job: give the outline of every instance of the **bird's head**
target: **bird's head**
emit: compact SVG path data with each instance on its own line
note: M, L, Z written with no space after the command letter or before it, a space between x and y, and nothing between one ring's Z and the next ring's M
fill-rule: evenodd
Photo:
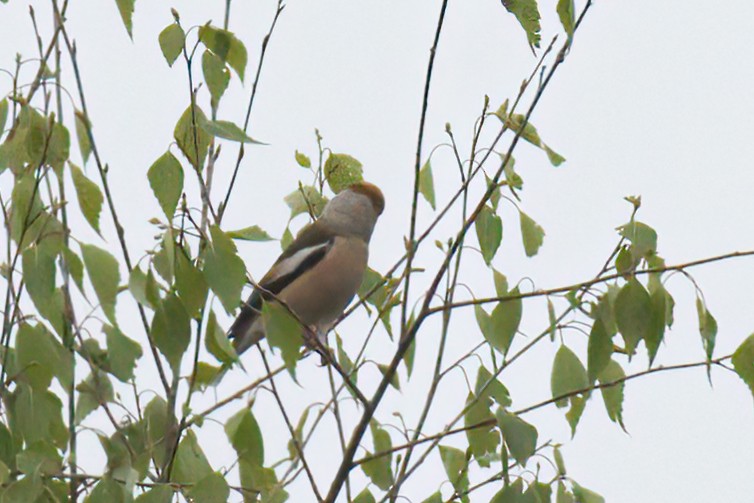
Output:
M321 218L328 227L341 234L359 236L369 241L377 219L384 210L385 202L382 192L376 185L366 182L358 182L339 192L325 207Z

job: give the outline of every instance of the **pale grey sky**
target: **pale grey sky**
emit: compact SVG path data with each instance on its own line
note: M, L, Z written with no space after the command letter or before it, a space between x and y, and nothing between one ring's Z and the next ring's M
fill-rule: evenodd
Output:
M754 156L754 62L749 49L754 46L754 4L634 0L630 2L596 2L588 14L571 50L532 118L544 140L568 159L560 168L552 168L543 153L526 144L517 149L517 169L525 179L522 207L546 229L545 245L534 259L523 258L514 208L504 205L504 243L493 264L513 283L527 277L543 289L591 278L616 244L615 228L627 221L631 207L621 198L640 194L644 202L638 217L659 233L659 253L671 264L732 251L754 250L754 175L750 164ZM319 128L327 146L363 161L366 177L383 188L388 204L372 242L372 267L383 271L400 256L408 226L413 160L426 62L440 1L348 1L289 1L271 41L249 133L270 145L248 148L224 226L228 229L257 224L279 237L288 216L282 199L306 173L293 163L294 149L315 156L314 128ZM600 395L591 398L573 441L562 411L550 408L526 418L538 427L540 438L561 442L569 475L613 503L754 501L754 407L746 386L733 374L715 370L711 389L702 369L659 374L629 382L625 390L624 419L629 435L607 419ZM69 30L76 39L94 133L106 162L135 256L152 247L155 229L145 222L160 212L146 181L146 169L171 143L174 124L189 102L184 66L167 67L157 44L157 33L171 21L170 6L179 9L184 25L201 25L209 19L221 24L224 2L137 2L132 43L123 29L114 2L70 2ZM466 152L472 127L486 93L495 106L514 95L536 62L515 19L494 0L450 1L436 64L423 154L446 140L444 123L449 122ZM729 354L754 328L754 259L741 259L691 270L719 324L716 355ZM266 1L233 3L231 27L249 48L249 63L243 88L234 74L219 117L241 123L261 43L276 2ZM697 327L693 286L679 275L667 283L676 300L676 322L657 358L660 365L704 359ZM518 408L549 398L549 371L557 345L543 345L502 375ZM0 7L0 68L12 68L16 51L32 58L36 53L26 1L13 0ZM419 337L415 382L387 398L378 419L394 423L393 410L415 419L417 397L433 364L434 322ZM327 399L325 372L310 358L300 365L300 388L283 375L277 380L297 419L301 404L315 396ZM253 410L268 438L267 463L283 455L272 435L287 435L273 401L262 393ZM438 431L463 403L467 389L461 372L455 372L426 432ZM432 156L440 205L457 189L456 169L447 148ZM209 422L198 433L215 469L226 465L230 453L220 424ZM405 491L412 501L422 501L445 477L436 454ZM280 249L273 244L239 244L239 250L252 276L262 275ZM326 480L336 465L333 428L314 441L315 472ZM493 291L488 272L474 256L463 280L480 296ZM458 317L450 341L452 351L468 350L473 317L469 312ZM533 335L547 321L542 300L525 303L523 331ZM541 1L544 46L560 30L553 1ZM350 349L358 349L366 320L361 314L339 328ZM107 244L83 228L82 237L100 246L116 246L109 217L103 216ZM216 393L221 398L250 379L239 371L231 374ZM387 363L392 346L382 333L380 347L370 346L372 359ZM215 185L224 186L236 149L228 148ZM309 485L303 476L290 490L293 501L305 501ZM584 337L566 331L566 340L585 361ZM140 384L150 388L150 359L141 360ZM258 356L244 356L251 377L261 374ZM48 5L36 6L43 29L49 35ZM497 488L476 492L471 501L487 501ZM421 264L430 268L440 257L428 249ZM431 210L422 202L420 223L430 222ZM9 92L9 78L0 75L0 95ZM629 368L635 372L647 366L642 355ZM375 368L366 368L361 380L377 379ZM452 222L439 230L439 238L451 235ZM123 326L139 331L122 310ZM84 445L97 445L95 436L84 434ZM356 469L354 480L363 487L364 476ZM7 172L0 179L5 192L10 182ZM240 408L240 403L218 417L225 418ZM199 403L213 403L210 392Z

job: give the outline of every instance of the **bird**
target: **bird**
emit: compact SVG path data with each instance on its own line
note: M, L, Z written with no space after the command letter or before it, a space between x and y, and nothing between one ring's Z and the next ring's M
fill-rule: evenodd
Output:
M361 285L368 263L368 247L375 225L385 206L384 195L376 185L364 181L353 184L337 193L325 206L320 217L303 228L263 277L241 308L240 312L227 333L239 355L265 338L265 328L261 313L263 302L281 300L295 315L324 344L326 335L351 301Z

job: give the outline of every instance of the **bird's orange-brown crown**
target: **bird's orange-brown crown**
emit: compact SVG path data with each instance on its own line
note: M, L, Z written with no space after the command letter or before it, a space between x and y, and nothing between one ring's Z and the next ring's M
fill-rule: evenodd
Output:
M384 195L380 189L375 184L363 181L354 184L347 188L348 190L365 195L370 199L374 208L378 215L383 212L385 205Z

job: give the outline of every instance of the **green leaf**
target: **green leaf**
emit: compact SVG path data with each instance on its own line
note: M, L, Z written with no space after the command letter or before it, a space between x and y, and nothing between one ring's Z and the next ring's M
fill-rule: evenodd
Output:
M297 150L295 152L295 159L298 165L303 168L310 168L311 166L311 161L309 157L302 153Z
M543 142L534 125L527 121L525 122L525 116L521 114L512 114L508 119L506 123L511 129L520 134L521 138L545 151L551 164L555 167L560 166L565 160L565 158L553 150ZM533 2L535 0L523 0ZM514 2L519 0L510 0Z
M553 398L573 393L588 387L589 383L586 371L577 356L566 345L561 345L555 357L551 377L551 389ZM566 400L562 399L555 403L558 407L562 407L566 405Z
M494 495L490 503L523 503L523 483L521 478L517 478L515 482L506 485Z
M44 488L41 477L37 476L27 476L10 484L2 494L2 500L5 502L21 503L22 502L35 502L43 494Z
M0 132L4 132L5 126L7 120L9 107L7 98L0 100Z
M581 396L573 396L570 400L571 406L566 414L566 418L571 428L572 437L574 436L578 424L585 408L587 397Z
M210 229L212 241L205 253L203 274L209 286L219 299L227 312L232 312L240 303L242 288L246 281L246 269L243 262L237 254L236 247L231 238L214 224Z
M568 37L569 43L572 39L575 26L575 13L574 0L559 0L557 6L557 11L561 23Z
M485 263L489 266L501 243L503 234L503 228L501 219L490 206L485 205L480 212L475 221L475 227L478 240Z
M332 191L337 194L351 185L363 181L363 171L361 162L347 154L331 153L325 163L324 168L324 175Z
M597 318L594 322L589 335L587 363L589 382L594 382L599 374L609 364L613 351L612 337L608 333L601 318Z
M199 316L201 309L205 304L209 288L202 273L183 252L176 253L175 268L175 286L179 296L183 302L189 315L193 317Z
M732 357L732 363L735 370L739 376L749 387L754 396L754 334L752 334L737 348Z
M299 352L303 343L302 328L299 323L288 311L285 307L277 303L266 302L263 306L262 311L262 317L265 328L266 338L271 348L276 348L280 349L283 360L289 372L295 379L295 370L299 357Z
M35 306L40 313L45 312L53 298L55 291L56 270L55 261L55 252L48 246L42 244L29 247L24 251L22 256L23 276L27 290Z
M185 39L185 35L183 30L180 25L176 23L172 23L161 31L158 38L161 50L169 66L172 66L175 61L181 53L184 47Z
M434 183L430 160L428 159L420 171L419 176L419 191L432 208L433 210L436 209Z
M52 131L49 139L46 156L47 163L52 167L58 177L62 177L62 172L65 162L68 161L70 153L70 135L67 129L62 124L55 122L52 126Z
M88 118L79 110L74 110L75 120L75 126L79 147L82 157L84 163L86 163L91 154L92 150L88 129L91 129L91 124Z
M238 360L238 356L225 333L218 325L214 311L210 311L205 336L205 346L208 352L214 356L220 362L226 364L232 364Z
M464 414L464 425L467 429L466 434L470 450L477 462L482 467L490 467L489 456L495 453L500 442L500 437L494 426L494 416L490 409L491 401L487 396L481 396L477 398L473 393L468 393L466 401L466 411ZM486 426L470 427L486 422L490 422Z
M590 490L585 488L574 481L572 481L574 495L578 503L604 503L605 501L603 497L596 493Z
M529 257L536 255L543 242L545 233L541 226L540 226L524 212L519 212L520 218L520 225L522 237L526 255Z
M194 503L224 503L228 501L230 490L229 485L221 473L216 472L212 472L197 482L188 492Z
M510 406L512 403L509 392L506 387L495 378L492 375L484 366L480 366L478 370L474 393L481 397L490 397L503 408Z
M294 431L294 435L296 440L295 443L292 437L288 442L287 447L290 460L297 460L299 457L299 446L302 446L304 442L304 430L310 409L308 406L303 412L299 419ZM296 444L298 442L298 447Z
M107 361L108 371L118 379L123 382L127 382L133 379L136 363L143 353L139 343L129 338L117 328L106 324L102 326L107 338Z
M236 72L243 82L247 60L247 52L243 43L231 32L208 25L204 25L199 30L199 38L201 42L224 62L231 66Z
M68 430L62 418L62 403L56 395L49 391L35 391L26 383L18 382L8 404L9 417L15 437L17 432L27 445L40 441L53 443L60 449L64 448L68 439Z
M393 475L391 467L392 454L386 454L386 455L375 458L361 464L364 473L369 477L371 481L381 489L386 491L390 488L393 482ZM372 420L370 424L370 429L372 434L374 446L374 454L392 449L392 443L389 435L376 421Z
M171 482L185 484L195 484L212 473L213 471L202 450L197 441L195 433L189 428L180 443L177 450L170 479Z
M390 385L397 390L400 391L400 382L399 377L397 372L394 372L390 380ZM383 364L378 364L378 369L384 378L386 376L389 369L389 365Z
M275 240L269 234L257 225L253 225L242 229L229 231L226 233L230 238L248 241L268 241Z
M198 105L190 105L181 116L176 124L174 131L174 137L181 151L195 169L201 171L211 140L211 135L205 132L201 125L208 121L204 113Z
M525 466L526 462L536 452L537 431L535 427L523 420L518 416L499 409L496 414L497 420L503 435L503 438L511 454L521 466Z
M183 169L180 163L171 152L168 151L155 161L148 170L148 179L153 192L169 222L171 221L175 213L180 196L183 191L184 177Z
M557 467L558 475L563 476L567 473L565 466L564 460L561 452L559 446L555 446L553 450L553 455L556 466Z
M668 309L670 307L672 316L672 306L667 306L672 299L669 293L665 290L660 281L654 281L650 276L649 287L650 297L652 309L651 329L645 337L645 342L648 353L650 367L654 360L664 336Z
M416 337L414 337L406 351L403 357L403 361L406 367L408 378L410 378L413 370L415 357L416 345Z
M208 50L203 53L202 60L202 69L205 81L210 92L212 108L216 108L221 98L228 86L230 78L230 72L222 59L211 51Z
M164 467L168 460L168 453L172 453L175 440L175 432L176 422L174 417L169 416L167 404L161 397L155 396L147 405L144 410L144 417L146 429L147 442L153 457L154 461L157 466Z
M284 200L291 211L290 219L300 214L311 212L314 217L318 217L322 212L328 200L319 193L315 187L311 186L301 186L293 192L285 196Z
M556 499L556 503L576 503L575 497L568 491L565 485L562 481L558 481L558 486Z
M246 135L246 133L238 126L230 121L220 120L208 120L200 123L200 126L209 134L218 138L221 138L242 143L251 143L260 144L261 142L257 141Z
M100 302L100 306L109 320L115 325L117 325L115 310L116 298L120 279L120 275L117 261L110 253L93 245L81 244L81 250L84 263L91 283Z
M225 424L225 432L230 442L237 454L238 458L259 467L263 466L264 460L264 450L263 437L258 424L250 409L244 408L232 416Z
M114 401L115 396L111 382L105 373L98 370L95 370L83 381L76 386L76 389L79 393L75 413L75 424L80 425L83 420L92 412L102 405L106 403Z
M507 354L511 343L518 330L522 316L522 299L518 298L500 301L489 315L478 305L475 306L475 312L477 320L483 335L490 345L499 351L503 354ZM517 286L505 295L514 297L520 294Z
M421 502L422 503L443 503L444 499L443 501L442 495L440 491L437 491Z
M22 379L30 385L32 389L38 392L43 392L49 387L53 376L57 378L63 388L67 392L73 381L73 372L70 354L54 336L42 325L32 326L22 322L16 335L16 346L15 359Z
M623 237L632 242L631 250L632 254L635 259L644 258L648 258L656 254L657 246L657 232L649 226L641 222L636 221L632 221L618 228L619 234Z
M16 458L18 471L28 475L38 474L51 475L59 474L62 469L62 458L54 445L46 442L37 442L18 454ZM8 469L4 464L2 472L6 472ZM9 473L4 473L6 479Z
M138 496L135 500L135 503L171 503L173 499L173 488L167 485L161 485L152 488Z
M130 38L133 38L132 33L132 18L134 10L134 6L135 0L116 0L116 2L121 18Z
M82 170L72 163L69 163L73 182L77 195L79 206L85 218L92 228L99 234L100 232L99 222L102 205L104 199L98 186L83 174Z
M468 474L468 462L464 452L454 447L439 445L439 452L444 468L449 480L453 486L457 493L461 494L468 490L469 485ZM461 497L462 501L468 502L468 495Z
M353 499L353 503L376 503L375 499L371 492L366 488Z
M696 302L697 314L698 312L699 328L703 345L708 362L711 360L713 355L718 327L715 319L709 311L700 297L697 297Z
M193 389L201 392L205 391L208 387L216 385L219 379L223 374L225 369L219 366L214 366L206 362L198 361L193 383L194 383Z
M601 372L599 376L599 382L603 385L617 381L622 381L614 386L600 388L608 416L613 422L617 422L624 429L622 417L622 408L624 396L624 382L625 374L621 366L612 359Z
M64 265L80 292L86 297L83 285L83 277L84 267L82 262L78 255L69 248L66 247L62 249L64 260Z
M135 299L142 305L154 310L160 301L158 285L150 268L146 274L137 266L132 269L129 278L129 290Z
M620 290L615 301L615 317L618 329L623 337L628 355L632 355L639 342L650 334L652 327L652 305L650 296L642 284L635 278L631 278Z
M151 328L151 335L155 345L166 358L175 372L179 371L181 360L190 343L191 337L191 331L190 318L183 303L174 293L163 299L158 306L153 317Z
M528 42L531 47L539 47L540 43L540 15L535 0L502 0L503 5L511 14L515 15L520 24L526 33Z
M121 483L116 481L109 477L106 477L99 481L91 492L86 498L85 503L126 503L125 486Z
M551 342L554 342L556 334L558 322L555 312L554 306L550 298L548 296L547 301L548 316L549 326L549 333Z

